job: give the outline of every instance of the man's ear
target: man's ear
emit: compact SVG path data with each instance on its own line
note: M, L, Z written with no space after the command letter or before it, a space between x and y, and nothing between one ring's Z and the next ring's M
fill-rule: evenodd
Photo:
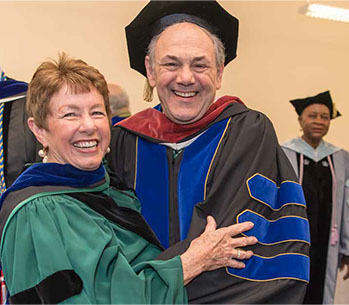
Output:
M28 126L35 136L38 141L39 142L45 147L47 146L45 134L45 130L44 129L37 126L33 117L29 117L27 121L28 125Z
M147 78L150 85L150 86L154 88L156 84L155 79L154 70L150 63L150 61L149 56L146 56L145 59L145 65L147 74Z
M221 88L222 78L224 70L224 65L221 65L217 71L217 77L216 86L216 90L219 90Z

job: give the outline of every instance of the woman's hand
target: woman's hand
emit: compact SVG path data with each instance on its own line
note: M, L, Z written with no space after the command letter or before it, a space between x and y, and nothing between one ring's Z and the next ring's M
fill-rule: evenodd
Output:
M192 241L187 251L181 255L181 258L183 267L184 285L188 284L191 280L203 272L217 269L223 267L244 268L245 264L239 260L248 259L253 255L253 251L245 251L239 248L258 243L256 237L244 237L232 238L235 236L245 231L250 230L253 226L253 222L246 222L229 226L224 228L216 229L216 222L212 216L208 216L205 231L197 238Z

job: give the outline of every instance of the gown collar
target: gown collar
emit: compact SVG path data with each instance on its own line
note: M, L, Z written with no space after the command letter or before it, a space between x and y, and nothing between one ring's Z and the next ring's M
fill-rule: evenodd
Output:
M330 155L342 149L322 140L320 143L315 149L301 138L302 137L298 137L286 142L281 146L283 146L298 153L300 153L316 162L317 162Z
M165 114L161 112L160 107L150 108L144 110L122 121L116 125L128 130L139 135L154 139L162 143L178 143L185 140L189 137L193 136L199 133L209 126L209 124L213 122L232 104L237 103L244 105L242 101L239 98L230 96L223 96L210 106L207 112L200 120L190 124L178 124L171 121Z
M47 163L36 163L25 170L3 194L0 201L0 208L8 193L31 186L66 186L80 188L84 188L93 186L104 179L106 171L102 163L99 168L93 171L86 171L78 169L69 164Z

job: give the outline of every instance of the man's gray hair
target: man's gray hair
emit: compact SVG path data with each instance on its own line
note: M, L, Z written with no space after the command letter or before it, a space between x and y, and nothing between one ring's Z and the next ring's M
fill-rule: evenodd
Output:
M225 58L225 49L224 45L220 39L216 35L201 27L208 35L211 39L214 45L215 51L216 61L217 71L223 64L224 66ZM155 47L158 40L162 33L162 32L155 36L154 36L149 44L147 54L149 57L149 61L152 68L154 67L155 57ZM180 21L176 23L180 23L187 22L189 21ZM177 24L175 23L170 26Z

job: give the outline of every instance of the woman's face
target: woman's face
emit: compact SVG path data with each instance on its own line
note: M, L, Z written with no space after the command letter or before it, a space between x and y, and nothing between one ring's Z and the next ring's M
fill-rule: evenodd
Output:
M106 111L103 97L95 88L91 88L90 92L79 94L73 94L64 87L50 99L50 113L46 116L47 129L42 129L37 127L31 128L34 132L38 139L47 149L48 162L53 162L63 164L70 164L75 167L84 170L94 170L99 167L109 145L110 141L110 125ZM28 119L29 126L35 124Z
M329 128L330 122L330 112L328 107L322 104L312 104L304 109L303 113L299 118L299 122L303 131L305 138L311 141L320 141L327 133Z

